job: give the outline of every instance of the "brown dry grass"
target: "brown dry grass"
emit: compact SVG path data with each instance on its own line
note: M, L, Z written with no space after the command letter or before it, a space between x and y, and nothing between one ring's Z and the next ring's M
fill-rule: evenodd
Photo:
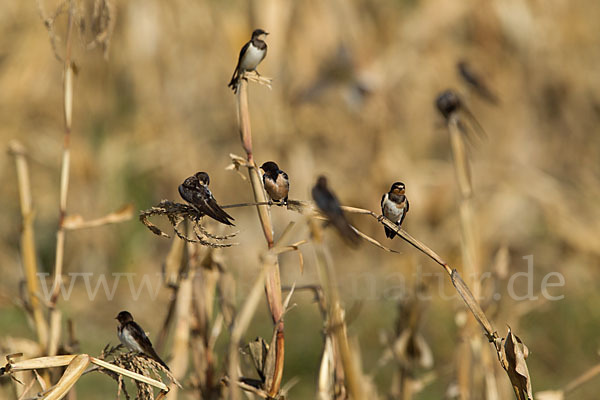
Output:
M252 202L248 182L225 170L231 153L239 153L234 95L225 87L240 47L256 25L268 30L269 55L258 70L273 79L273 90L252 84L249 95L255 160L275 160L292 178L291 198L306 200L316 175L326 173L343 203L376 211L382 193L396 180L404 181L412 207L403 227L459 269L462 265L458 198L447 130L432 104L438 92L451 86L459 91L488 134L488 140L468 149L471 160L480 269L493 272L503 298L495 302L487 282L483 286L485 311L503 336L507 324L530 346L529 367L535 390L570 388L569 383L596 364L600 315L596 311L600 228L600 135L596 134L600 116L598 3L566 1L416 2L279 2L263 0L250 3L136 0L110 3L117 18L104 20L105 28L115 23L105 61L103 50L85 50L100 29L89 27L73 44L73 58L79 72L74 78L73 121L68 213L92 220L133 201L136 209L148 209L164 198L178 200L177 185L197 169L210 172L212 190L222 204ZM358 302L363 308L348 324L349 336L360 340L361 365L383 395L397 378L389 367L374 370L392 337L400 272L408 292L419 269L432 297L418 330L432 350L435 366L427 371L402 367L424 390L416 398L440 398L456 379L459 331L463 309L459 300L447 301L438 295L438 285L453 293L448 280L429 275L440 268L399 240L389 242L374 219L355 217L357 228L403 254L398 256L367 245L352 253L331 233L326 236L339 276L340 296L349 311ZM4 2L0 7L0 136L5 144L17 137L28 151L39 270L51 273L54 266L61 155L64 134L62 64L57 62L34 2ZM66 232L65 272L159 272L171 245L134 222ZM19 198L13 158L5 156L0 169L2 180L0 317L2 354L16 346L24 349L35 334L19 310L22 276L19 243ZM130 309L155 340L168 309L170 290L160 290L157 300L133 300L126 284L119 287L113 300L86 298L84 284L77 284L70 301L58 301L63 314L75 321L82 351L95 355L108 340L116 341L113 317L122 309ZM286 318L286 363L283 385L296 375L302 378L289 394L293 398L313 397L322 346L321 319L309 296L297 293L293 301L299 304ZM226 273L203 283L204 287L228 287L230 273L238 285L230 302L240 307L260 269L259 258L266 247L253 208L232 209L239 231L237 248L220 250ZM543 275L556 270L565 276L564 301L512 301L505 293L509 275L526 269L525 255L534 255L536 295ZM455 72L455 62L464 57L485 76L501 101L495 108L468 91ZM317 280L315 259L305 251L304 274L300 274L296 255L283 255L280 261L283 284L314 284ZM197 326L190 340L205 343L192 356L192 363L212 353L215 369L223 366L226 340ZM272 325L263 305L244 339L259 335L270 339ZM510 395L508 380L493 359L487 365L503 399ZM298 215L276 208L272 210L276 237ZM84 398L105 398L96 388L113 389L99 379L79 388ZM600 384L593 380L572 394L577 398L595 398ZM94 11L92 0L77 2L82 16L89 22ZM509 250L504 272L494 262L494 256L503 248ZM65 40L66 16L56 19L56 33ZM41 2L49 16L58 2ZM64 40L55 46L63 58ZM9 385L0 388L9 397ZM292 239L304 239L305 231Z

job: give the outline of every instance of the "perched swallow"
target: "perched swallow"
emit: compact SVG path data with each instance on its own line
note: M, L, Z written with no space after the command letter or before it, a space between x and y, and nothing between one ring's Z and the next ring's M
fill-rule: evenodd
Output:
M458 72L465 82L469 84L476 92L479 95L493 104L497 104L498 100L497 98L488 87L483 79L471 68L467 62L463 60L458 62L457 65Z
M287 174L283 171L279 169L278 165L275 162L269 161L264 163L260 168L264 171L263 178L263 185L268 195L273 202L277 202L281 204L286 204L288 199L289 187L289 179Z
M359 243L360 237L353 229L347 220L338 200L334 193L328 189L327 180L324 176L320 176L317 181L316 185L312 189L312 197L320 211L326 216L331 224L335 227L346 242L353 247L356 247Z
M237 92L239 80L245 71L256 71L256 68L265 57L267 53L267 45L262 38L269 34L260 28L253 31L251 40L244 45L241 50L239 55L238 62L230 82L228 86L232 88L235 94Z
M121 311L116 318L120 324L117 329L119 339L123 345L132 351L142 353L146 355L154 360L170 371L170 370L166 363L160 359L153 347L152 344L142 328L134 321L132 315L127 311Z
M389 191L382 196L381 203L382 214L396 224L400 228L405 217L409 210L409 202L405 195L405 185L401 182L394 182ZM386 236L392 240L396 235L396 232L388 227L384 226Z
M234 219L219 206L208 187L210 180L208 174L205 172L199 172L194 175L185 179L178 189L182 198L196 208L199 212L212 218L226 225L234 226L234 224L229 221Z
M467 138L472 139L471 133L475 133L480 138L485 138L487 135L473 114L460 98L456 92L450 89L448 89L439 94L435 102L437 108L446 120L448 122L453 115L457 117L457 123L459 128Z
M462 104L460 99L456 93L452 90L446 90L440 93L436 99L436 105L438 109L445 119L448 119L452 114L460 109Z

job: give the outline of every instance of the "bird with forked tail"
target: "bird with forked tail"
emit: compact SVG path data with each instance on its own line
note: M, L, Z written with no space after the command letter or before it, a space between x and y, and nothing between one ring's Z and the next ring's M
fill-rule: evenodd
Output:
M206 172L199 172L194 175L187 178L185 180L178 188L181 197L189 203L203 215L206 215L226 225L235 226L230 220L235 220L219 206L208 187L210 179Z
M240 79L242 78L245 71L256 71L257 67L266 56L267 52L267 44L263 39L269 33L261 29L255 29L252 34L251 40L244 45L241 50L239 55L237 64L232 77L228 85L236 94L238 89Z
M287 204L290 184L288 174L278 168L280 167L275 162L269 161L262 164L260 168L264 171L263 178L263 185L269 197L272 201L282 205Z
M117 328L118 337L122 344L130 350L144 354L160 364L165 368L170 371L168 365L158 356L144 330L134 320L132 315L127 311L121 311L116 318L120 324Z
M319 176L316 184L312 190L312 196L315 203L319 209L333 226L334 226L344 240L352 247L357 247L360 242L360 237L354 230L348 221L335 194L328 188L327 179L323 176Z
M405 217L409 210L409 203L407 198L405 195L405 185L401 182L394 182L388 193L384 194L381 200L381 204L382 214L396 224L400 228ZM388 227L384 226L386 236L392 240L396 235L396 232Z

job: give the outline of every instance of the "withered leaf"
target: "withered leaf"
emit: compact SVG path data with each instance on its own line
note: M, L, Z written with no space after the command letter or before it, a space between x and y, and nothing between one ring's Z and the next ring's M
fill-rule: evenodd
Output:
M526 362L529 352L527 348L520 338L513 334L509 326L508 333L504 345L504 351L507 364L507 371L513 385L523 395L528 399L533 399L533 395L531 381Z

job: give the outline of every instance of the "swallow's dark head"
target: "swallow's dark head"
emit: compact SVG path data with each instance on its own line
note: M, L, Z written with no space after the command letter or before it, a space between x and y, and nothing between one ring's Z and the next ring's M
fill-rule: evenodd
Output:
M252 34L252 39L256 38L260 38L261 35L268 35L269 33L265 31L264 30L259 28L260 29L255 29Z
M317 188L326 190L328 186L326 177L322 175L318 177L316 185Z
M270 161L263 163L260 168L267 173L276 173L279 169L278 165L274 162Z
M117 316L115 319L116 319L122 324L124 324L130 321L133 321L133 318L131 314L127 311L121 311Z
M404 183L400 182L394 182L390 189L390 193L403 194L405 193L405 187Z
M436 105L441 114L447 119L448 119L451 114L459 109L461 105L460 99L456 93L452 90L446 90L437 97L436 101Z
M199 172L194 175L195 177L199 182L201 184L205 186L208 186L210 182L210 180L209 175L205 172Z

